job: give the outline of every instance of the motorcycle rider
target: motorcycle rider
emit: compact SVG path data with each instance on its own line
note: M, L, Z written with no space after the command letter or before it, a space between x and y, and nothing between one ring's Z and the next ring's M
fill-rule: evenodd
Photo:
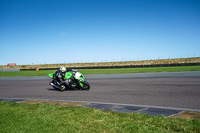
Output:
M62 66L55 72L54 76L54 80L49 84L55 87L61 89L59 90L64 90L65 89L65 85L69 85L69 81L64 81L64 77L66 73L67 72L73 70L71 69L66 69L66 68ZM60 87L56 86L54 83L56 80L57 82L57 84L62 86Z

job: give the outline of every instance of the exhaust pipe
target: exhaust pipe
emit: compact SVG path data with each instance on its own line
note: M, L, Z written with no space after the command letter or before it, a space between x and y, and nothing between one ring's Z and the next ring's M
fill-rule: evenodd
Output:
M59 89L60 89L60 87L56 85L54 85L54 84L50 82L50 85Z

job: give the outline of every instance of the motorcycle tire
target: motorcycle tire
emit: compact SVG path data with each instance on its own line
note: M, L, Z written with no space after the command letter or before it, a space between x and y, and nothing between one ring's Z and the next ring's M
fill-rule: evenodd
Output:
M86 81L84 81L82 82L83 86L82 85L81 90L89 90L90 88L90 84Z

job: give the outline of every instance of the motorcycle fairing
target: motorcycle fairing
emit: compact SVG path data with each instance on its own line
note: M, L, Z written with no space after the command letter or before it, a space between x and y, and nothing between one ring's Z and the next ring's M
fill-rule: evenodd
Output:
M77 71L74 77L76 77L74 78L80 80L84 80L84 77L82 73L78 72Z
M54 73L52 73L48 74L49 77L53 79L54 75Z
M72 75L72 73L68 72L66 72L64 79L65 80L66 79L70 79Z

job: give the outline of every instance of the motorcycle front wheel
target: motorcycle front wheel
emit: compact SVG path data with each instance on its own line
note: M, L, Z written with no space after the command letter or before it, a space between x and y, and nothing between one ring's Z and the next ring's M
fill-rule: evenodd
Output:
M90 88L90 84L86 81L84 81L81 83L84 85L79 87L83 90L89 90Z

